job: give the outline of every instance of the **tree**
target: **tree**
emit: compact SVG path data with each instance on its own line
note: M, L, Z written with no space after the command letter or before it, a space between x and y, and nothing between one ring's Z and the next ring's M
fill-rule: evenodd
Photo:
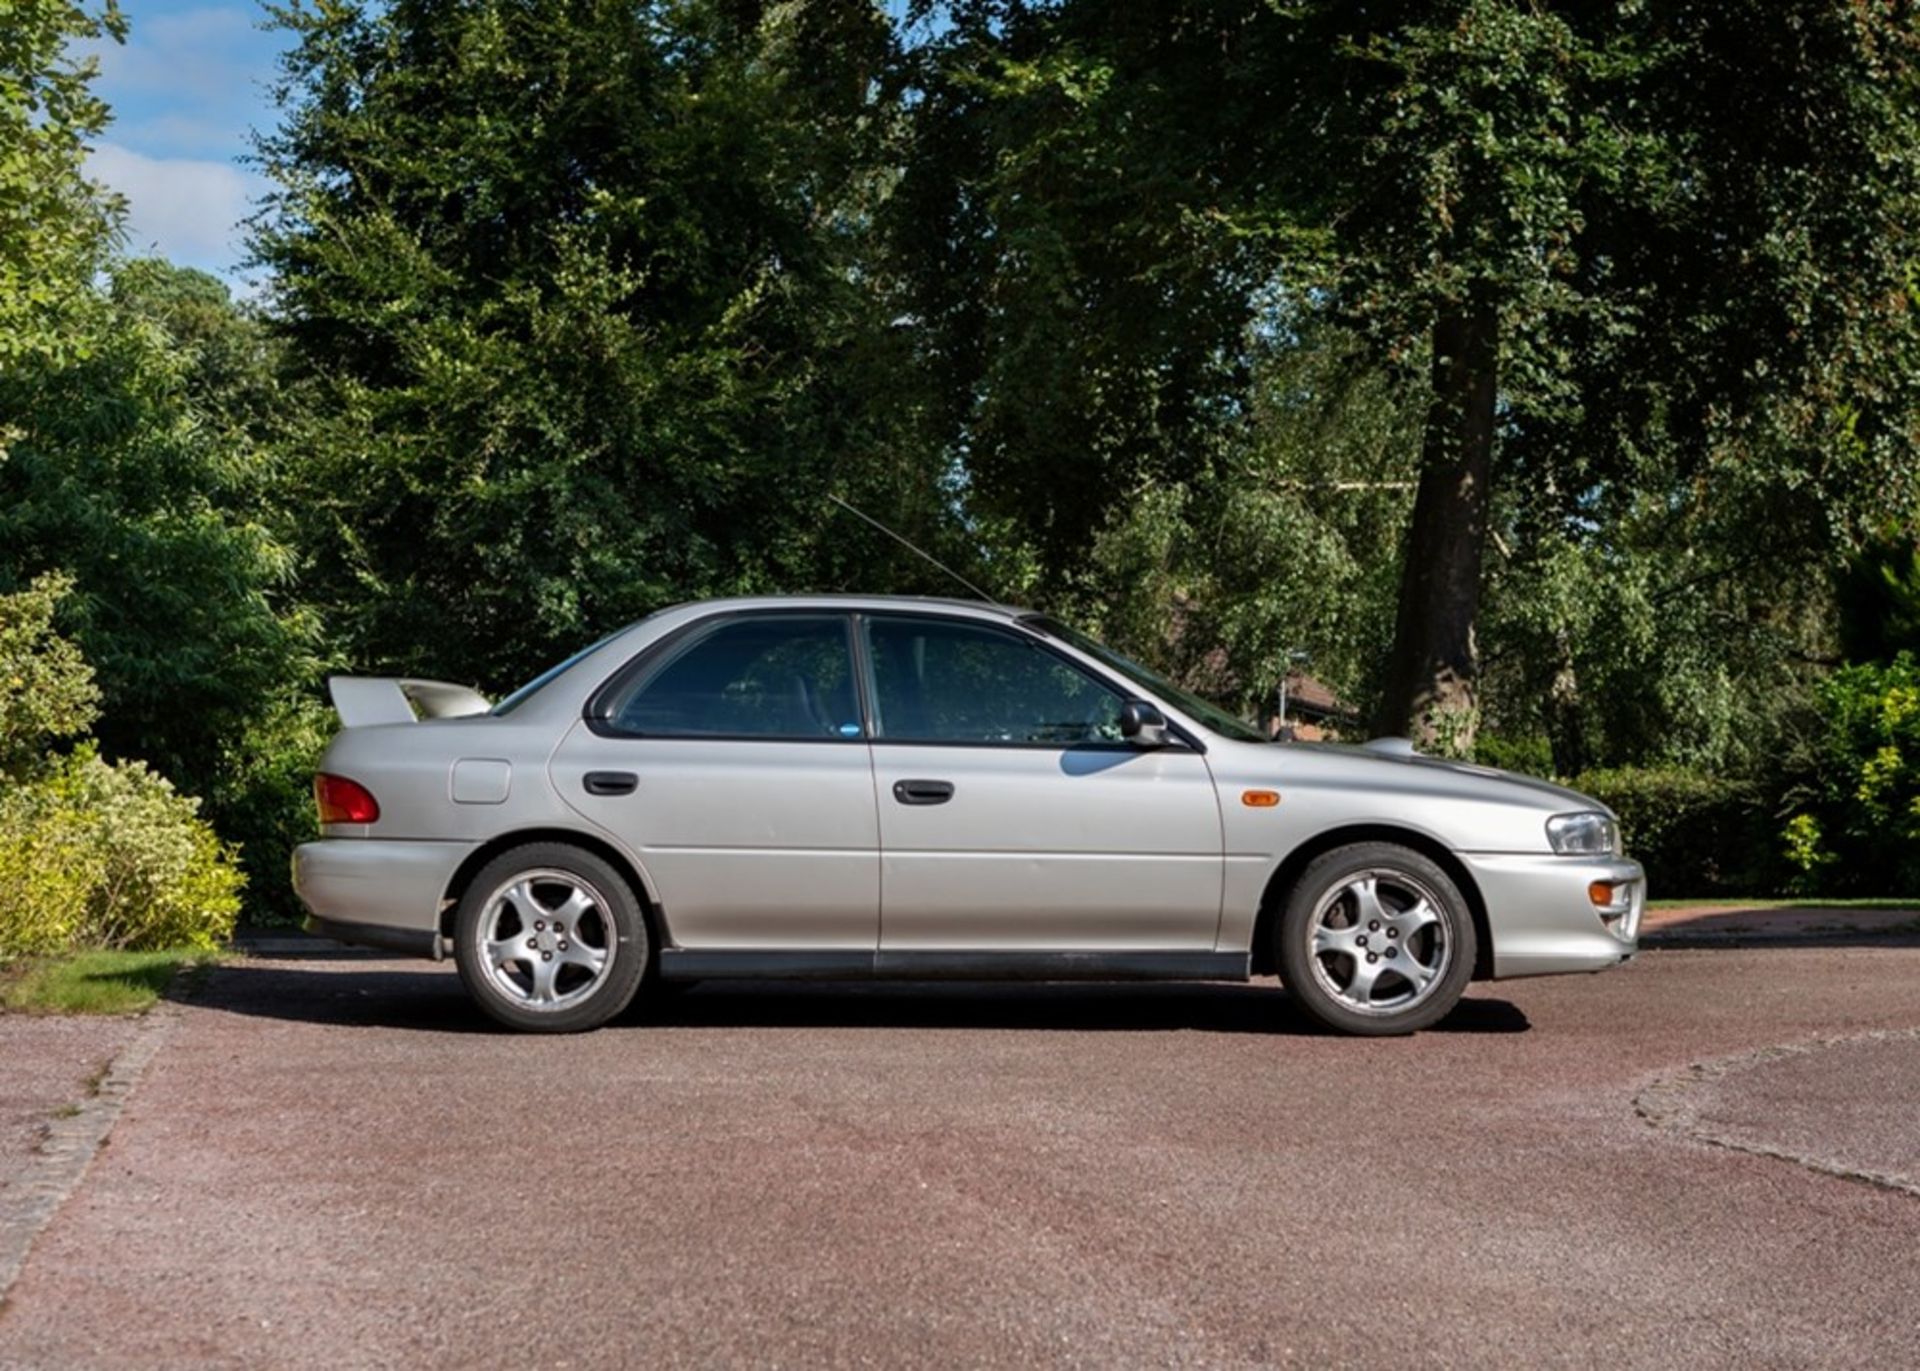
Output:
M83 164L88 140L106 127L109 109L91 89L97 61L73 58L73 45L83 40L124 39L125 23L115 0L106 0L96 9L77 0L12 0L0 25L0 366L11 365L30 351L64 346L70 340L55 322L65 304L85 287L110 244L118 222L118 203L85 178ZM0 453L4 453L5 431L0 427Z
M306 420L297 442L310 455L301 495L312 514L310 579L356 668L437 672L503 689L614 626L686 596L831 587L859 570L869 533L831 510L826 493L939 519L937 477L897 435L912 423L894 339L860 259L889 112L876 93L892 41L883 16L864 7L489 0L461 7L404 0L388 6L333 2L279 12L296 42L287 60L282 127L260 144L261 162L279 187L255 239Z
M73 343L62 359L17 366L0 378L0 411L14 416L18 436L0 473L0 590L56 568L75 583L65 622L96 670L105 703L97 732L110 753L143 756L199 792L215 790L226 757L253 718L302 675L312 629L286 594L293 565L285 521L274 507L277 467L242 411L265 409L268 400L246 392L272 386L259 327L234 312L220 283L201 273L145 261L122 267L105 297L85 300L64 321ZM243 369L228 354L252 350Z
M293 521L282 503L287 462L273 442L277 399L272 348L259 323L231 305L225 287L207 275L154 261L121 263L105 288L76 295L53 325L64 341L0 372L0 409L15 429L8 460L0 466L0 594L53 570L70 577L74 590L62 607L62 625L93 663L102 699L95 735L108 756L145 759L205 802L227 838L247 844L247 861L257 873L283 870L286 849L312 822L304 790L318 746L318 626L297 593ZM261 897L285 903L283 881L256 882Z
M1887 502L1913 504L1916 332L1908 298L1920 136L1913 100L1916 29L1904 10L1818 0L1665 6L1454 0L1441 4L1299 6L1286 15L1291 40L1332 55L1320 68L1296 64L1288 130L1326 129L1317 158L1287 179L1281 208L1331 226L1338 307L1402 351L1423 331L1431 359L1431 405L1381 723L1429 741L1470 747L1477 716L1475 627L1497 489L1520 494L1518 537L1562 531L1591 542L1648 495L1687 518L1703 495L1743 507L1749 539L1816 565ZM1784 103L1792 117L1756 120L1754 109Z
M1247 164L1255 125L1227 92L1246 57L1245 31L1257 4L1055 5L979 0L945 6L904 66L911 97L899 182L883 211L898 312L913 334L918 376L961 502L990 553L996 590L1065 607L1063 589L1085 565L1090 545L1146 487L1191 486L1207 478L1244 411L1251 359L1246 330L1281 258L1284 235L1243 233L1220 213L1222 177Z
M1452 0L1114 7L1089 0L977 0L945 7L918 55L914 151L897 200L917 274L912 304L969 506L1014 524L1046 574L1080 566L1091 540L1143 481L1191 486L1247 422L1247 363L1290 317L1317 311L1368 338L1374 364L1422 388L1426 417L1378 721L1433 748L1470 751L1480 714L1477 630L1494 539L1522 566L1566 542L1604 553L1618 527L1665 507L1672 531L1724 539L1696 549L1718 578L1767 560L1817 578L1864 525L1914 501L1915 318L1910 287L1920 107L1913 99L1915 26L1904 9L1819 0L1668 5ZM1569 625L1541 639L1560 673ZM1785 101L1792 118L1752 117Z
M1846 656L1853 662L1888 661L1901 652L1920 653L1920 538L1889 527L1868 540L1842 570L1838 580L1841 640Z

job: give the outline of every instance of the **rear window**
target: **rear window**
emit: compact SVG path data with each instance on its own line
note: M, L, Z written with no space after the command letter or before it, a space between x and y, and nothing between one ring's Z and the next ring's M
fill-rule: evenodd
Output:
M626 631L629 625L609 634L541 673L510 694L493 707L491 714L496 717L507 716L572 667Z

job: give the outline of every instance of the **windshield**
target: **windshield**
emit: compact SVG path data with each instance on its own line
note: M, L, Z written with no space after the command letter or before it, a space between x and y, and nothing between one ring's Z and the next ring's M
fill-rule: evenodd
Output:
M1268 741L1257 729L1199 697L1171 683L1147 668L1121 655L1086 635L1044 616L1030 616L1021 622L1060 639L1170 703L1212 731L1234 740L1253 742Z
M543 672L496 704L491 711L495 717L509 714L567 670L631 627L627 625L600 639Z

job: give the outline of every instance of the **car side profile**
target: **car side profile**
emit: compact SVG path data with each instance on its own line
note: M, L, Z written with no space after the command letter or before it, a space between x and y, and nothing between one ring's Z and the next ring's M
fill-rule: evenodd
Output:
M1079 633L1037 614L968 601L834 596L715 601L668 608L593 645L498 703L442 682L337 676L329 685L342 724L315 781L322 836L296 850L293 877L313 931L347 942L454 961L469 993L494 1020L532 1032L590 1030L667 984L718 978L1244 979L1273 972L1308 1015L1336 1030L1371 1035L1413 1032L1445 1016L1471 981L1600 970L1632 956L1646 893L1642 867L1622 855L1616 818L1595 800L1546 782L1416 755L1403 740L1356 747L1278 743Z

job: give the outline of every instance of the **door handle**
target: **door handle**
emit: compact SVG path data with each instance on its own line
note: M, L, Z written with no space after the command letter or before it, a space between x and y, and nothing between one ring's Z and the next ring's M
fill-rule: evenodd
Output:
M634 773L613 771L591 771L583 776L583 786L588 794L598 796L614 796L630 794L637 788L638 778Z
M953 797L955 790L953 783L947 781L924 779L908 779L895 782L892 788L894 796L898 802L908 805L932 805L945 803Z

